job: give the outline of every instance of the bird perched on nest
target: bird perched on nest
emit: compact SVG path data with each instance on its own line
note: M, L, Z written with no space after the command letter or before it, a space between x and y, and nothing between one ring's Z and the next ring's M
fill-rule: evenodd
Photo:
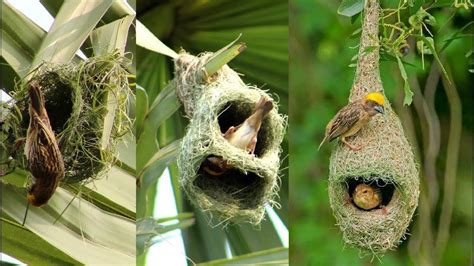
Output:
M256 105L252 114L241 124L236 127L232 126L224 133L223 137L232 145L246 151L250 154L254 154L257 141L257 136L263 120L266 116L273 108L273 104L272 100L262 96ZM211 156L206 159L203 169L208 173L212 175L221 175L226 171L232 168L232 165L228 164L226 160L219 156Z
M379 188L375 188L369 185L361 183L362 184L357 185L353 193L352 198L353 201L356 206L364 210L371 210L377 207L380 207L382 202L382 196L381 192Z
M35 179L34 184L29 188L27 197L28 202L35 206L42 206L50 199L57 187L64 174L64 163L55 136L51 127L49 118L45 107L44 98L38 83L33 81L29 85L29 112L30 120L26 138L25 152L29 165L30 171Z
M340 136L340 140L352 150L357 151L363 148L360 146L352 145L347 142L346 138L354 135L365 125L369 122L372 117L379 113L384 115L384 96L380 92L376 92L367 94L363 99L350 103L342 108L328 124L326 128L325 136L318 149L318 151L327 139L330 142Z

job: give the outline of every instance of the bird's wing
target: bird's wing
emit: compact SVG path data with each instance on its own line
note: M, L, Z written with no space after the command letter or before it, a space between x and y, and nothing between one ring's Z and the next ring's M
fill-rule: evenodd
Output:
M331 127L329 130L329 141L331 141L343 134L353 127L360 119L361 112L363 111L357 102L348 105L343 108L338 112L333 120Z
M37 126L36 136L38 141L32 144L33 150L30 152L36 153L41 155L43 161L47 159L51 161L56 162L62 162L62 158L54 134L44 122L35 114L33 117ZM50 166L50 164L46 164L38 167L43 168ZM52 171L51 169L47 169L47 171ZM29 157L34 156L33 154Z

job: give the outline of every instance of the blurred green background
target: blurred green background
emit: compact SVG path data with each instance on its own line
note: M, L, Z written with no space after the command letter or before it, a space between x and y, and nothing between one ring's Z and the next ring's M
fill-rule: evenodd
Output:
M336 13L341 1L313 0L292 0L289 5L290 29L289 47L290 51L290 165L290 258L293 265L427 265L471 265L472 235L472 79L472 33L471 10L452 7L453 1L439 1L427 11L437 19L437 26L430 27L438 51L444 44L450 44L439 54L444 65L450 74L462 105L462 116L453 112L438 71L430 73L434 60L432 55L425 55L425 69L421 65L421 57L414 48L413 40L409 38L409 54L403 58L411 87L415 94L413 103L409 106L403 106L403 83L396 61L381 60L381 76L386 94L403 123L406 135L413 146L420 168L421 189L420 203L409 229L408 239L401 244L397 250L388 252L379 261L370 257L360 258L358 249L343 246L342 236L330 209L327 190L329 158L333 143L323 146L319 152L317 148L324 135L325 126L335 113L347 102L355 71L354 67L349 67L351 60L357 53L360 34L353 34L361 25L361 15L351 18ZM448 157L447 149L451 126L462 125L461 137L451 141L459 144L459 159L454 167L448 166L450 172L445 181L446 161ZM440 235L439 226L443 206L451 210L447 247L439 253L435 252L435 244ZM421 3L425 8L431 4L415 1L415 6L402 12L402 20L407 21L408 17L416 12ZM441 147L434 157L427 156L427 147ZM397 6L397 1L391 1L392 8ZM427 130L428 119L433 127ZM428 80L437 82L426 85ZM381 6L387 8L387 0ZM435 140L428 138L429 133ZM451 42L445 42L454 36ZM450 184L455 190L449 190Z

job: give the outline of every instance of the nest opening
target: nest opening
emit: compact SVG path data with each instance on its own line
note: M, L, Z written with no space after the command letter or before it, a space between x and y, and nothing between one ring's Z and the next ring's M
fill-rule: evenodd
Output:
M365 179L360 177L348 177L345 182L346 190L348 194L351 199L355 189L359 184L365 184L380 190L382 196L382 200L381 205L374 209L379 209L383 206L387 206L391 201L394 194L395 189L396 185L392 182L388 182L383 179L376 177L370 180ZM360 208L351 201L352 204L358 209L364 211L372 211L373 209L369 210L365 210Z
M49 71L38 77L38 81L44 95L45 101L45 107L47 111L53 131L57 134L61 133L66 128L66 124L70 117L73 111L73 94L74 90L72 86L61 79L58 73L53 71ZM23 116L22 125L23 129L28 127L29 119L28 105L23 106L22 118Z
M244 122L253 112L255 104L250 103L246 102L235 101L231 101L226 103L223 108L219 110L218 115L218 122L222 135L232 126L237 126ZM256 157L260 158L264 156L270 144L274 141L272 138L271 130L268 117L266 117L262 122L262 124L257 136L257 142L254 153Z
M235 168L228 170L221 175L216 176L209 174L200 166L197 177L193 182L193 184L204 192L208 196L216 200L222 201L223 204L235 204L239 206L239 208L243 210L248 209L254 209L261 205L264 192L265 182L263 178L252 172L244 173Z

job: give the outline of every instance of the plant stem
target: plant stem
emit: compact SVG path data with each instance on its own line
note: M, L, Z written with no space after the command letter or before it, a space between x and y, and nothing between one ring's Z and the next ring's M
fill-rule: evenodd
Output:
M443 256L449 237L449 231L452 215L455 192L457 169L460 141L462 129L462 111L461 102L456 87L449 77L449 66L446 64L446 73L442 77L443 86L447 97L450 109L450 129L447 147L445 172L444 181L444 194L442 204L434 255L437 254L437 264L439 264Z

